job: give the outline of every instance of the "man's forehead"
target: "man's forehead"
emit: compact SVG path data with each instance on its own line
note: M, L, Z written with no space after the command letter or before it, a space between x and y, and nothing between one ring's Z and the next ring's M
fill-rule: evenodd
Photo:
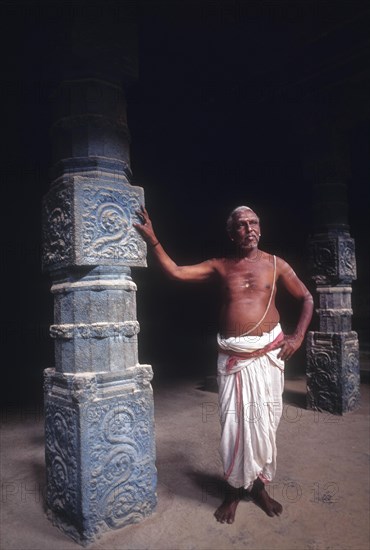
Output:
M239 210L239 211L234 213L234 219L259 219L257 215L253 210L249 209L244 209L243 210Z

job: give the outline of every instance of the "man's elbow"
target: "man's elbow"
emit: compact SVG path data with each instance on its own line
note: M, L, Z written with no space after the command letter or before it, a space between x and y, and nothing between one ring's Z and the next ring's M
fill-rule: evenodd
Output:
M313 304L314 302L314 300L312 295L308 290L305 294L304 299L306 301Z
M305 307L309 308L313 310L314 304L314 300L312 294L308 291L306 291L302 298Z

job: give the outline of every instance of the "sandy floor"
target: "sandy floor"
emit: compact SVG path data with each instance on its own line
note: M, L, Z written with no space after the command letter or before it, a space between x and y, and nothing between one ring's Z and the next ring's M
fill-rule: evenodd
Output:
M221 464L218 453L219 429L216 393L204 391L196 381L175 382L167 385L154 386L155 394L158 483L158 509L152 516L139 524L107 533L89 548L95 549L222 550L230 549L275 550L369 550L369 385L362 384L362 405L359 410L341 417L315 413L304 409L305 380L286 381L284 414L278 430L278 473L269 491L285 506L282 517L269 518L251 502L241 502L234 525L219 525L212 515L222 499ZM81 547L68 539L46 519L43 509L44 478L43 420L40 407L30 410L3 413L1 436L2 463L1 550L64 550Z

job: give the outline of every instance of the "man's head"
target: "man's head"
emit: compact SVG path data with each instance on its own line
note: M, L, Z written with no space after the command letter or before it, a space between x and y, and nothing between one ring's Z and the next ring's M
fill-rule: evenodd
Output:
M260 223L259 218L255 212L250 207L244 206L239 206L232 211L229 216L226 225L228 234L237 247L242 251L257 248L260 236Z

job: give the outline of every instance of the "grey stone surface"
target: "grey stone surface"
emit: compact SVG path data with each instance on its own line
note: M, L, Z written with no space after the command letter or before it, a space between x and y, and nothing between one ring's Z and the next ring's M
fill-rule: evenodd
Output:
M136 212L144 202L143 189L118 181L102 181L89 176L71 175L54 185L44 199L43 212L43 270L52 270L75 266L114 265L129 266L146 266L146 245L133 226L133 222L139 222Z
M360 404L360 385L359 352L357 333L353 332L322 333L318 332L309 332L307 340L308 351L307 356L307 386L308 390L307 399L309 408L337 414L342 414L357 409Z
M45 370L45 423L47 486L46 501L49 519L77 543L87 546L107 530L119 528L137 522L152 513L156 505L156 482L153 401L150 383L152 371L150 366L138 366L131 369L124 377L120 374L114 376L104 373L97 375L91 373L75 374L58 374L52 369Z
M313 280L319 285L324 284L334 284L338 283L343 284L350 283L356 279L356 270L355 247L354 239L351 238L348 232L339 230L315 235L311 240L309 249L310 257L310 264Z
M90 78L63 82L56 95L56 109L52 131L53 149L52 185L43 202L43 269L51 274L55 308L50 333L55 343L55 368L45 369L45 422L47 487L46 506L48 516L54 524L75 541L83 545L91 544L106 530L119 528L138 521L152 513L156 505L155 439L150 365L139 365L137 336L140 328L136 316L136 286L131 277L130 266L146 266L146 245L132 224L139 219L136 213L144 203L144 189L130 185L129 142L124 95L119 87L103 80Z
M62 273L51 288L55 298L54 324L50 328L51 335L55 340L55 367L58 372L121 371L138 364L138 353L137 336L139 332L139 324L136 318L136 284L132 281L129 268L113 268L102 266L93 269Z
M359 407L360 397L359 389L360 385L359 348L357 333L352 330L351 320L352 316L351 291L351 282L356 279L356 263L354 242L346 229L331 230L324 233L318 233L311 238L309 247L311 275L317 286L318 307L316 311L319 319L319 330L308 333L307 344L307 382L308 386L307 403L309 408L340 414L351 411Z
M317 311L319 318L319 328L320 332L328 333L335 332L347 332L351 331L351 320L353 312L352 310L351 297L352 290L350 286L339 285L334 287L325 285L323 286L318 286L316 290L318 294L319 306L316 311Z

